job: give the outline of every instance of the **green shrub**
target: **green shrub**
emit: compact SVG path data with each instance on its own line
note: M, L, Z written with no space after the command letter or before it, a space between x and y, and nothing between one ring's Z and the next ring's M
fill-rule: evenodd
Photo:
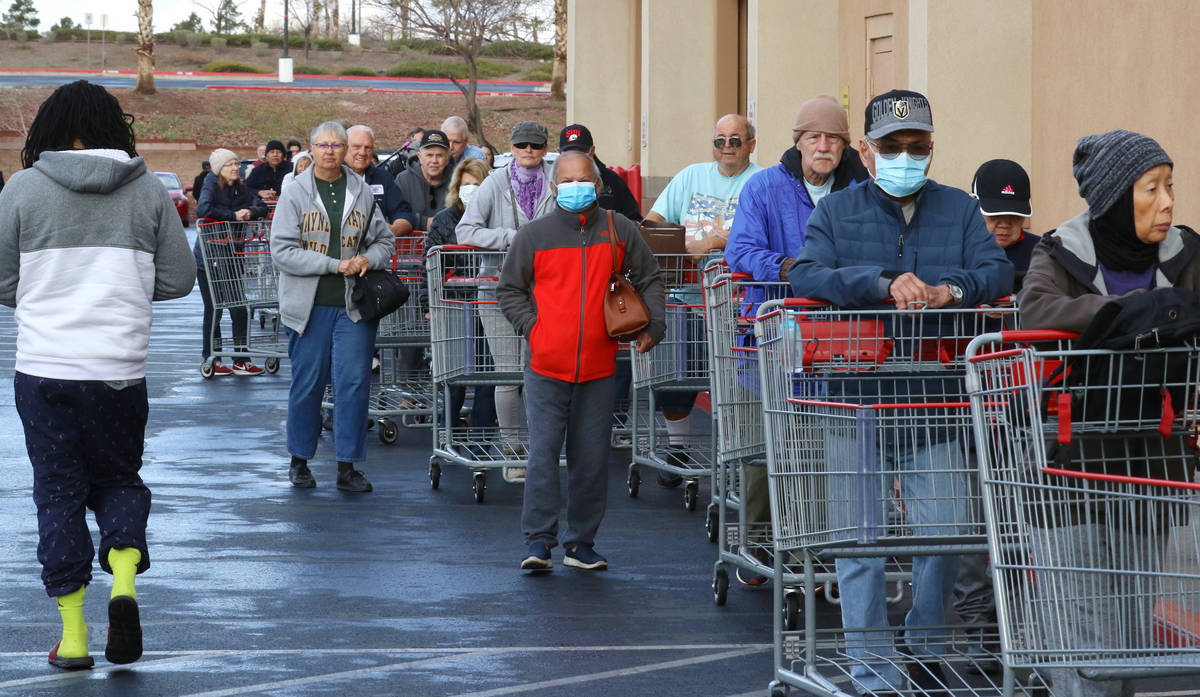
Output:
M253 52L256 57L262 57L268 55L271 51L267 43L258 41L252 41L250 45Z
M228 39L221 37L215 36L210 39L210 44L213 50L219 53L224 52L228 44Z
M521 79L528 81L540 81L547 82L552 79L552 65L540 65L527 71L522 75Z
M437 55L454 55L454 51L446 46L443 42L433 39L410 38L392 41L388 49L393 50L402 50L406 49L428 54Z
M266 74L272 71L268 69L260 66L251 65L235 61L223 60L213 60L201 67L201 72L232 73L243 73Z
M51 30L50 37L53 41L58 42L76 41L86 38L85 31L80 29L70 29L56 28Z
M373 77L377 76L377 72L370 68L359 66L350 66L339 70L336 74L344 76L358 76Z
M342 43L340 40L332 39L316 39L311 42L313 47L319 50L335 51L340 51L342 47Z
M390 68L385 74L391 77L446 78L467 79L467 67L465 62L453 61L411 61ZM511 74L515 70L512 66L491 61L481 60L476 62L478 79L489 79Z
M326 69L319 66L309 65L296 65L293 70L294 74L299 75L328 75L329 71Z
M496 57L518 57L550 60L554 59L554 51L552 46L530 42L510 40L492 42L482 47L480 53L482 55Z

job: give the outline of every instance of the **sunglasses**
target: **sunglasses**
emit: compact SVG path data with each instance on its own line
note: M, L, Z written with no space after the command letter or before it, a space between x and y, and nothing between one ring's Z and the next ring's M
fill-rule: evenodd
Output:
M713 147L716 149L724 149L727 143L729 147L736 149L742 147L743 141L740 137L736 136L726 138L719 137L713 139Z
M517 143L512 146L514 149L523 150L528 149L537 150L544 149L545 145L543 144L537 144L526 142L522 143Z
M906 145L891 140L875 141L868 139L868 143L881 158L890 160L898 157L901 152L907 152L912 159L920 161L929 157L932 150L932 143L910 143Z

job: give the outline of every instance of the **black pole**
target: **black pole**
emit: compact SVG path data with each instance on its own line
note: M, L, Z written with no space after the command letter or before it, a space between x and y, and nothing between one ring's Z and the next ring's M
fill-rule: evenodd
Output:
M288 5L288 0L284 0L284 22L283 45L283 58L289 58L288 48L289 50L289 41L288 20L289 16Z
M356 29L355 16L355 0L351 0L351 33L358 33Z

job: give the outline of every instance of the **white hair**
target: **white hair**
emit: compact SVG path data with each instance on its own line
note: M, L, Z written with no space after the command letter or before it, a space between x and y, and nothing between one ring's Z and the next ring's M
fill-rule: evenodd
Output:
M440 130L447 133L451 131L466 133L469 131L467 122L461 117L456 115L452 115L444 120L441 125Z
M375 140L375 135L373 129L368 126L359 124L346 129L347 139L352 132L365 132L371 139L373 143Z
M321 135L328 134L333 136L344 143L348 140L345 128L338 121L328 121L320 124L314 128L310 134L309 142L315 146L319 141Z

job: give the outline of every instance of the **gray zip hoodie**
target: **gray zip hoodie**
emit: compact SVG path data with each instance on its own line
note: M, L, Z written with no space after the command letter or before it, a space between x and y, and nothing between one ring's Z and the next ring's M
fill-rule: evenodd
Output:
M62 380L132 380L144 377L152 314L150 302L188 296L194 284L196 267L179 217L164 186L146 168L142 158L131 158L119 150L44 152L33 167L15 173L0 194L0 303L14 308L18 328L16 370L29 375Z
M322 251L328 245L330 228L326 211L315 184L314 167L310 167L292 181L279 197L270 232L270 247L273 265L279 276L279 308L284 325L302 334L306 327L315 299L318 282L322 275L338 273L339 260ZM394 252L394 237L375 204L370 185L350 168L342 164L342 171L347 178L341 230L341 259L348 259L357 254L365 255L372 269L382 269L390 266ZM361 316L351 300L353 281L347 277L345 284L345 303L350 320L358 322ZM359 250L360 234L365 238Z

